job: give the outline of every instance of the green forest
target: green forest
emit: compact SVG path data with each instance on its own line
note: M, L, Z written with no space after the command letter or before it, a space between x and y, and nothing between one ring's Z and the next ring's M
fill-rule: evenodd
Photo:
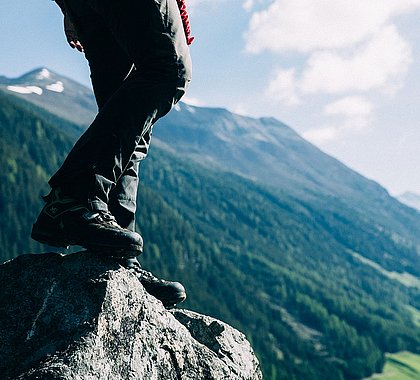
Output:
M182 281L189 296L183 307L219 318L245 333L260 360L265 379L361 379L383 369L386 352L408 351L420 353L420 329L416 326L412 310L420 310L420 293L417 287L410 287L391 279L359 259L360 255L376 261L386 270L418 274L415 264L418 253L413 242L395 238L392 231L374 229L368 215L337 198L317 194L315 202L273 189L233 174L208 169L152 144L150 155L141 166L141 184L139 192L137 228L145 240L145 251L140 260L145 268L164 278ZM79 127L59 120L22 101L16 101L0 92L0 261L4 262L21 254L45 252L48 248L30 240L30 229L42 205L41 196L49 190L46 183L51 174L57 169L74 142L74 133ZM394 260L399 256L406 260Z

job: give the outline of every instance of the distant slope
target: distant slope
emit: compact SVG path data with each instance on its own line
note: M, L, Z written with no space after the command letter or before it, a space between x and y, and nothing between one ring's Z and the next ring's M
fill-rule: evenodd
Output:
M282 190L302 200L309 200L316 203L318 198L331 198L335 202L344 204L365 215L377 229L391 229L399 235L395 238L411 240L420 248L420 221L419 216L392 198L384 188L347 167L339 161L324 153L301 137L288 126L272 118L256 119L233 114L226 110L203 108L180 104L168 117L161 120L155 129L155 137L176 152L205 165L223 170L237 173L278 190ZM340 215L339 208L334 211Z

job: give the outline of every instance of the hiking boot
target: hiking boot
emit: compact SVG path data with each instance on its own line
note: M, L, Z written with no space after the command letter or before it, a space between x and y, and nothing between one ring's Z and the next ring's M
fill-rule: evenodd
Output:
M114 217L108 212L91 210L86 206L76 200L66 196L62 196L60 189L53 189L48 196L42 197L46 203L32 229L31 237L41 243L59 247L67 247L71 245L78 245L93 251L98 251L105 252L118 257L134 257L142 252L143 244L142 238L138 233L125 229L118 225Z
M184 287L181 283L163 280L156 277L150 272L143 269L136 258L129 258L119 262L122 266L128 269L135 274L147 292L162 302L165 308L169 309L175 307L179 303L183 302L186 298L186 292Z

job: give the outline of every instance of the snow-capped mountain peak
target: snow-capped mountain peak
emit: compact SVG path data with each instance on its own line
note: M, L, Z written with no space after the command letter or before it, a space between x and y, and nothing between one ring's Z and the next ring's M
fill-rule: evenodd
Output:
M40 80L49 79L51 76L51 72L46 68L42 68L36 76L36 79Z
M45 67L40 67L16 78L12 78L0 77L0 90L12 95L22 98L55 114L65 119L78 124L87 125L91 122L96 111L96 103L91 89L84 86L71 79L64 77Z

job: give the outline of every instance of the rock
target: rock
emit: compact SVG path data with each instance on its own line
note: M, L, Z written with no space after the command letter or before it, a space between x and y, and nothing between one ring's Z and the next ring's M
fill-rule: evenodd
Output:
M258 361L244 335L221 321L186 310L167 311L160 302L148 294L134 275L110 259L86 251L64 256L59 254L23 255L0 266L0 372L2 379L14 380L55 379L94 380L115 380L218 379L262 379Z

